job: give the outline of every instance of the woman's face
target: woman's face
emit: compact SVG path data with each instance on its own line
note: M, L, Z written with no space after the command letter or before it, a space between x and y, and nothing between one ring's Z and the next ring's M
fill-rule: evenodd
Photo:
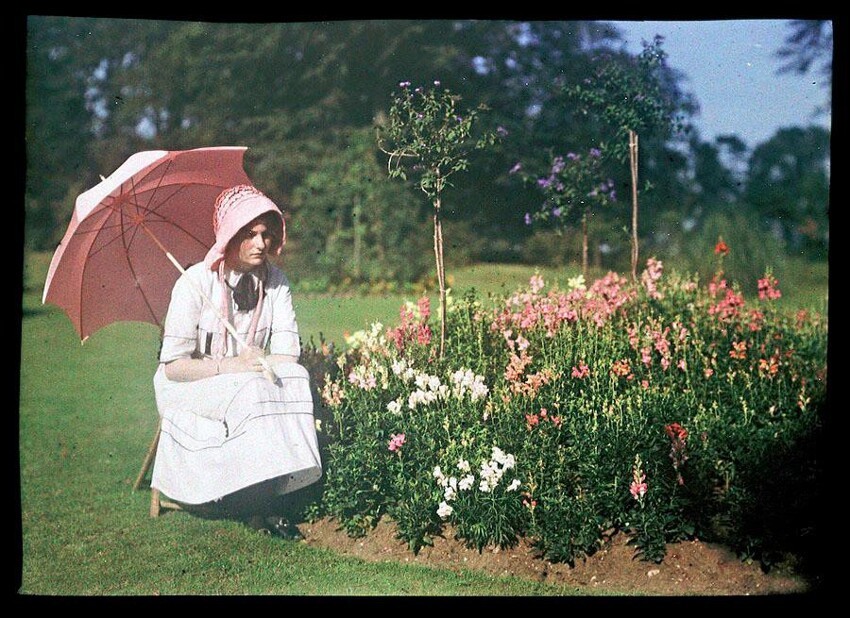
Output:
M226 254L226 262L233 270L248 271L260 266L267 258L271 247L276 243L276 238L265 221L261 219L256 219L242 229L229 243Z

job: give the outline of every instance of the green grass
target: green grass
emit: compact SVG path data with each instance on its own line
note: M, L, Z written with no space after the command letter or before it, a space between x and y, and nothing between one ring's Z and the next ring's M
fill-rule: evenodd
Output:
M154 326L134 323L116 324L97 332L81 346L68 318L54 307L40 304L41 285L48 260L39 255L27 259L26 285L23 301L19 432L20 448L22 549L21 594L28 595L458 595L569 595L581 593L573 588L529 582L511 577L493 577L470 571L458 571L395 563L370 563L304 544L264 537L235 522L203 520L180 512L169 512L154 520L148 516L149 491L131 489L154 430L157 418L152 383L158 345L158 330ZM325 302L328 321L341 309Z
M206 595L210 594L363 595L582 595L577 589L465 571L454 571L397 563L370 563L306 545L263 537L236 523L202 520L174 511L155 519L147 517L149 492L131 490L157 420L152 383L160 331L152 325L133 323L115 324L95 333L81 346L68 318L57 307L41 305L41 293L50 256L45 254L26 255L23 299L19 429L23 558L21 594L29 595ZM411 295L333 297L320 295L299 297L296 289L296 306L304 340L323 332L327 340L341 342L343 333L365 328L373 321L395 322L402 301L416 299ZM482 294L508 292L527 282L535 268L517 266L485 265L455 269L450 282L457 296L473 285ZM823 302L826 292L827 267L798 265L796 282L783 282L783 302L790 308ZM564 282L577 272L540 270L547 283Z

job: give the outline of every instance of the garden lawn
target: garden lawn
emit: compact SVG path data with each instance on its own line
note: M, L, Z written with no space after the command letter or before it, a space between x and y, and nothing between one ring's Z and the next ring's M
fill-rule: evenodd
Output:
M41 289L49 257L39 255L27 260L23 303L19 426L22 545L21 595L267 595L547 595L578 594L572 587L536 584L515 578L490 577L474 572L456 572L419 566L364 562L305 544L264 537L235 522L201 520L176 511L155 519L148 517L149 491L131 489L156 425L157 419L152 384L158 346L158 328L144 324L116 324L96 333L81 346L68 318L53 306L41 306Z
M97 332L81 347L69 320L57 307L41 305L41 294L50 254L28 254L25 261L22 331L19 425L22 544L21 594L30 595L276 594L303 595L519 595L578 594L577 589L478 574L387 563L367 563L315 547L263 537L234 522L205 521L172 511L156 519L148 518L148 490L132 491L132 486L157 423L152 381L159 344L157 327L145 324L116 324ZM395 323L401 302L417 300L411 295L333 297L318 295L299 296L295 289L295 301L304 341L320 336L342 345L344 333L366 328L374 321ZM454 295L474 286L483 295L512 291L536 271L533 267L486 265L449 270ZM822 307L826 297L827 266L799 264L792 270L800 280L782 282L783 307ZM563 284L578 271L559 273L540 269L548 284Z

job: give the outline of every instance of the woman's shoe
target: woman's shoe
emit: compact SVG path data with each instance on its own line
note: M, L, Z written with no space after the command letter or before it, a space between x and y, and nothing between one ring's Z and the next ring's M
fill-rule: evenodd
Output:
M289 540L303 540L303 536L296 526L288 522L285 518L277 516L264 517L260 516L251 516L245 520L246 525L251 528L258 531L262 534L279 537Z
M266 519L267 527L273 535L290 540L301 540L304 538L299 529L283 517L270 517Z

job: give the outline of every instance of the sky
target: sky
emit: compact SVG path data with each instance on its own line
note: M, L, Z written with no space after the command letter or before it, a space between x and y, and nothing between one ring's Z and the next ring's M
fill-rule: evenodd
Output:
M703 141L713 141L717 135L735 133L751 148L769 139L780 128L815 124L829 128L831 118L827 113L813 118L814 111L829 101L830 90L820 83L821 76L814 71L804 76L793 74L776 75L782 63L774 54L782 45L790 31L787 20L766 20L654 21L611 21L619 28L630 52L637 53L642 49L642 40L651 41L655 34L663 35L668 66L685 74L686 79L682 84L684 90L693 94L700 106L700 112L693 120Z

